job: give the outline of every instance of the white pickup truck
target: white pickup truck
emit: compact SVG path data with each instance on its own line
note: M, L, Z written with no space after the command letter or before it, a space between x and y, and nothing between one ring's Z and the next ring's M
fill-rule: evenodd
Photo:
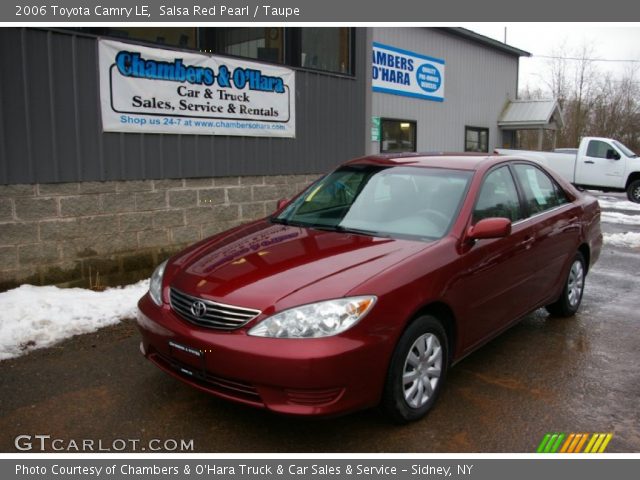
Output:
M621 143L613 139L596 137L584 137L581 141L576 153L563 153L502 149L496 149L495 153L517 156L542 163L554 170L570 182L578 187L608 192L613 191L626 191L628 199L633 202L640 203L640 158L633 152Z

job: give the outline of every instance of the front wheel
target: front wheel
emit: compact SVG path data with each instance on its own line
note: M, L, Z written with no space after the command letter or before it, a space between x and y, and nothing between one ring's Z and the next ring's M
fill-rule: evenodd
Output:
M571 264L568 276L561 294L557 301L545 307L551 315L562 317L568 317L572 316L578 311L582 298L585 283L586 271L586 263L582 254L577 252Z
M640 203L640 179L631 182L627 189L627 194L628 200L636 203Z
M434 317L427 314L418 318L409 325L399 340L391 360L384 391L382 403L383 408L392 419L398 423L405 423L422 418L433 406L442 387L448 368L448 347L446 333L441 323Z

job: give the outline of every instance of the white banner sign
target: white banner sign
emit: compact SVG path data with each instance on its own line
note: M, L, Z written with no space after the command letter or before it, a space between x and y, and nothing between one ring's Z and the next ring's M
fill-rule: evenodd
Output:
M265 137L295 137L295 71L286 68L242 60L153 48L107 40L99 40L100 85L103 131L160 133L254 136Z
M372 81L373 91L424 99L440 102L444 101L445 73L445 60L431 57L394 47L374 42L373 47L372 70Z

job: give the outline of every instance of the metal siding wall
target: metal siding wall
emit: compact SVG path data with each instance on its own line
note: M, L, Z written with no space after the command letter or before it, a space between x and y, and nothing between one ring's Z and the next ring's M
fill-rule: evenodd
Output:
M1 167L0 172L6 178L30 178L30 128L28 121L26 103L26 91L22 82L23 66L23 48L16 48L16 41L18 46L22 45L21 38L12 37L13 44L7 36L3 34L4 29L0 29L0 58L2 58L2 65L0 69L0 95L3 109L0 116L3 128L2 136L4 141L1 146L0 151L4 156L0 162ZM14 158L15 162L8 162L7 158Z
M296 174L322 172L347 159L364 154L365 72L367 48L364 28L356 30L356 79L300 70L296 72L296 139L190 135L103 133L101 128L96 39L74 34L27 28L1 28L0 33L0 184L180 178L239 175Z
M469 126L489 128L489 152L501 144L497 122L508 98L515 99L518 67L518 58L439 30L431 28L374 28L374 41L445 60L445 102L436 102L373 92L373 116L417 120L417 151L464 151L464 127Z

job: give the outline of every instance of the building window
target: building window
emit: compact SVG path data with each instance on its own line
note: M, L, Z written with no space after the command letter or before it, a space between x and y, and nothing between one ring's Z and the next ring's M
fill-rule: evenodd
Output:
M168 46L258 60L266 62L348 75L354 75L354 60L355 28L343 27L294 27L290 28L276 27L203 27L199 28L187 27L72 27L67 30L102 36L141 41L161 46Z
M381 153L416 152L416 122L407 120L381 119Z
M255 59L273 63L285 63L284 28L275 27L263 28L231 27L220 28L202 29L201 49L206 51L210 49L217 53Z
M300 34L300 67L340 73L351 73L351 41L350 28L344 27L335 28L326 27L322 28L302 28L299 30Z
M174 27L170 28L162 27L133 27L120 26L116 27L87 27L69 28L72 30L102 36L113 37L117 39L142 41L157 44L161 46L165 45L187 49L196 49L198 44L198 29L193 27Z
M470 152L488 152L489 128L471 127L466 126L465 129L465 151Z
M291 28L220 27L199 29L199 48L203 51L256 59L274 63L280 63L291 66L344 74L353 74L353 46L355 29L343 27L337 28L317 28L313 27Z

